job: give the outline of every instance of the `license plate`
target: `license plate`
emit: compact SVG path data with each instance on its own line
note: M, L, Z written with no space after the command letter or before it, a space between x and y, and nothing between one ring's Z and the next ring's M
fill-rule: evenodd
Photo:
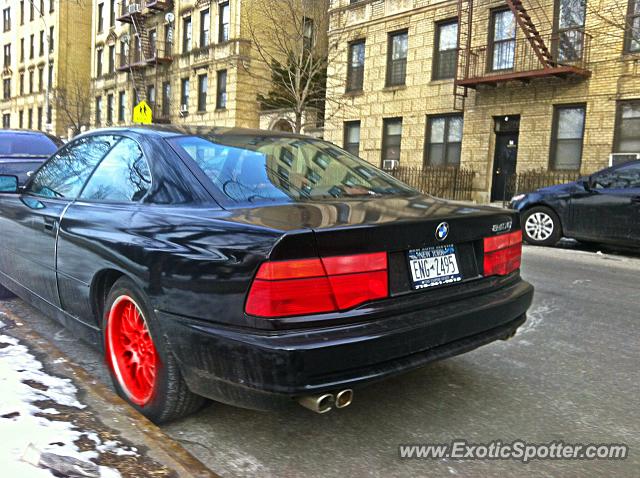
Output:
M439 246L420 249L410 250L408 254L409 262L409 268L412 277L414 289L419 289L437 286L461 281L462 277L460 273L456 257L455 246L451 245Z

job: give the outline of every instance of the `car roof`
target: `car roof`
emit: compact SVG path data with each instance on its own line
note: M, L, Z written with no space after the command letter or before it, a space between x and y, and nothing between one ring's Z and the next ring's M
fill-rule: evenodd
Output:
M198 126L158 125L150 125L148 126L136 125L134 126L114 127L95 129L84 133L80 136L97 134L132 133L148 136L165 137L190 136L222 136L226 135L241 136L262 136L290 138L309 138L302 135L278 131L264 130L246 128L226 127Z

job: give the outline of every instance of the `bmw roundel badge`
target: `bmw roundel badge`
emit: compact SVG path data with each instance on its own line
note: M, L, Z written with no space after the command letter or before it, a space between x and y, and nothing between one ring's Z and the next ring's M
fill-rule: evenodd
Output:
M449 231L449 224L446 222L442 222L437 226L435 234L437 240L439 241L443 241L448 237Z

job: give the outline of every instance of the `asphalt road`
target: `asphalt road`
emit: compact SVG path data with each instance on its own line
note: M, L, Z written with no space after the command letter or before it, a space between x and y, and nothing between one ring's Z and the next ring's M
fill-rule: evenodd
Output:
M417 371L358 390L353 404L346 409L319 416L297 406L284 413L263 413L213 403L195 416L162 427L213 470L225 476L384 476L638 476L640 464L640 255L600 254L593 251L525 247L523 275L536 286L536 297L527 322L511 341L495 343L459 357L436 363ZM630 457L621 461L536 461L526 464L514 461L399 460L398 444L412 443L447 443L458 438L473 443L486 443L496 439L506 443L519 439L538 444L560 440L566 443L624 443L630 446ZM108 380L100 356L58 326L18 300L8 302L11 309L100 379Z

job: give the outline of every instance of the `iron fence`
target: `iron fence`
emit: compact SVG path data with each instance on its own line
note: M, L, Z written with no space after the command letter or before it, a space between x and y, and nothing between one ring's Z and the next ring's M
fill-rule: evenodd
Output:
M531 192L544 187L576 181L580 176L579 171L550 171L543 169L533 169L520 172L510 175L507 181L507 193L505 196L507 202L514 195Z
M428 194L438 197L455 200L471 200L472 198L474 171L467 169L463 169L452 167L397 167L397 168L385 171L415 189Z

